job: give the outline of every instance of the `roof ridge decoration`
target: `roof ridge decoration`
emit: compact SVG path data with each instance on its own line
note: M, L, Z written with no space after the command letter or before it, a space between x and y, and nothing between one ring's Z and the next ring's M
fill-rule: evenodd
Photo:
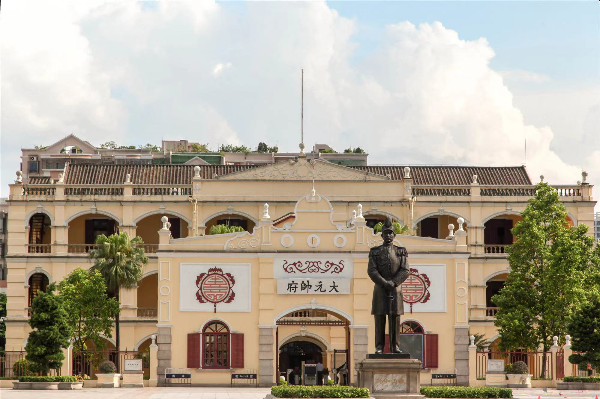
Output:
M365 181L369 180L382 181L390 180L388 177L339 165L320 159L316 159L309 161L303 157L296 160L285 161L267 165L218 177L219 180L292 180L309 181L313 180L320 181Z

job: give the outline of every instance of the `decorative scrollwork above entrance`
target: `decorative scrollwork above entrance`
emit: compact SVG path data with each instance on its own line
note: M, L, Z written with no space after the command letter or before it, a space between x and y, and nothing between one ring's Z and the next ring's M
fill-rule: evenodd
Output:
M284 259L283 268L286 273L296 273L296 272L305 274L308 273L326 273L337 274L342 272L345 266L343 260L338 261L337 263L332 261L324 261L324 265L322 261L303 261L289 262Z

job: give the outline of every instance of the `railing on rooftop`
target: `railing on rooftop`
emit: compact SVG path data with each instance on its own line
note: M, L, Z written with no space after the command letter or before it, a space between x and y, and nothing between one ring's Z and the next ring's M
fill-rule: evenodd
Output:
M140 196L192 196L192 189L190 185L146 185L144 186L133 186L133 195Z
M519 185L451 185L412 185L412 194L419 196L470 196L473 188L480 188L480 195L484 197L511 196L519 196L530 197L535 195L536 191L534 185L527 186ZM560 197L581 197L582 193L581 186L575 185L554 185L553 187Z
M65 186L64 194L70 196L122 196L124 192L123 186L108 186L86 185L80 186Z

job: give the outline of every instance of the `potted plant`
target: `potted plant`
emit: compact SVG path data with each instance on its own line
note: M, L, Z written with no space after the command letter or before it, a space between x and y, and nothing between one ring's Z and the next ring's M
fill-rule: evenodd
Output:
M107 360L100 364L99 369L100 373L95 375L98 377L97 388L114 388L120 386L120 379L121 375L117 373L116 365L111 361Z
M509 364L505 366L505 371L507 380L507 388L531 388L531 380L532 374L529 374L529 369L526 363L522 361L518 361L513 364Z

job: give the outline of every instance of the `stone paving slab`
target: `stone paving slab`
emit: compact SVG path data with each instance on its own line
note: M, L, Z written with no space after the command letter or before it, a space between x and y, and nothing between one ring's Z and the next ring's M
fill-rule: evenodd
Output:
M221 388L199 387L173 387L147 388L117 388L113 389L91 388L81 390L65 391L43 391L0 389L0 399L39 399L43 398L56 399L68 398L99 399L133 398L140 399L244 399L264 399L266 395L271 392L269 388Z

